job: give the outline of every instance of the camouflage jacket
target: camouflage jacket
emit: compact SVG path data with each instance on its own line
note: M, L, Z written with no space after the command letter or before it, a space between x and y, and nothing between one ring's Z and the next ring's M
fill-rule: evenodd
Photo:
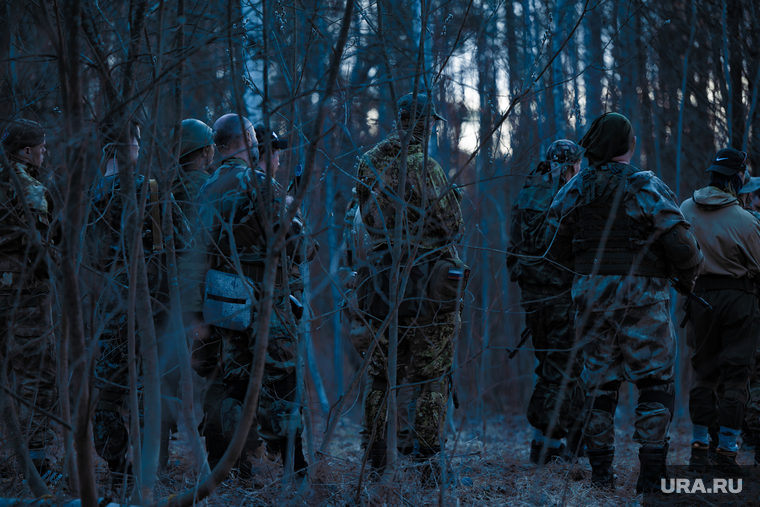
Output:
M208 266L232 265L230 261L236 254L242 264L263 264L266 258L267 244L264 221L268 216L259 207L260 201L269 212L268 218L272 221L272 230L276 233L280 227L280 212L285 193L280 185L272 178L268 195L265 173L250 168L243 159L227 158L202 187L198 198L201 205L200 227L204 235L205 251L210 257ZM297 214L289 226L285 244L287 259L296 264L312 259L317 245L305 232L302 219ZM306 241L306 260L302 256L303 248L302 241ZM256 191L261 192L261 202ZM234 239L234 253L231 247Z
M669 299L669 288L666 278L642 276L612 275L607 276L593 275L575 275L572 292L574 301L579 312L584 311L590 305L592 311L604 311L644 306ZM549 210L546 230L547 242L552 242L549 257L572 270L574 266L572 240L575 230L583 225L579 223L579 208L592 202L596 196L609 190L598 186L608 183L595 172L613 169L620 163L613 162L601 168L589 167L584 169L558 192ZM634 167L633 174L618 184L625 184L621 207L629 219L646 231L654 241L677 224L690 225L681 212L675 195L666 184L649 171L641 171ZM597 181L589 187L583 186L586 181Z
M108 271L119 268L120 264L128 258L128 254L123 250L125 245L123 235L125 228L126 217L123 212L124 204L119 174L103 177L96 182L91 191L92 206L91 219L93 230L92 237L96 238L97 243L91 246L94 263L102 271ZM152 213L151 194L147 197L141 236L146 265L163 265L163 249L154 249L154 230L155 226ZM188 221L170 193L173 224L172 233L176 250L189 248L193 241ZM135 175L135 182L137 193L137 201L140 202L144 179L143 175ZM164 244L167 238L167 231L161 231ZM156 205L161 206L160 200Z
M405 241L420 242L420 250L430 250L451 244L463 233L463 222L457 190L446 191L448 181L440 165L429 156L427 160L427 167L423 167L424 156L422 144L408 144L407 177L404 196L400 199L396 194L399 182L401 143L399 132L393 132L386 139L370 150L360 160L357 171L357 193L363 221L372 240L372 250L387 249L391 243L396 221L397 206L403 202L405 206L403 236ZM419 232L410 230L418 221L422 217L422 228ZM408 238L412 234L416 234L417 238Z
M523 289L535 293L550 293L552 289L570 289L573 279L572 272L557 266L543 258L549 247L546 235L546 217L554 195L551 183L535 170L528 177L511 210L510 244L507 250L507 263L511 280L518 282Z
M178 256L177 263L180 288L181 303L183 312L202 312L203 306L203 296L202 289L207 267L202 233L199 229L199 205L197 201L200 190L211 175L207 172L202 170L187 172L174 184L173 193L175 199L188 221L193 239L193 244L187 249L176 252Z
M24 285L28 288L37 284L46 282L49 278L46 262L35 249L27 251L34 243L30 234L39 234L40 245L51 246L54 242L51 227L53 207L53 200L48 190L38 180L38 169L33 164L10 158L10 168L17 176L23 192L23 200L18 196L7 167L0 167L0 290L13 289L17 287L18 277L25 273ZM31 224L23 206L25 200L31 215ZM34 273L27 272L34 264Z

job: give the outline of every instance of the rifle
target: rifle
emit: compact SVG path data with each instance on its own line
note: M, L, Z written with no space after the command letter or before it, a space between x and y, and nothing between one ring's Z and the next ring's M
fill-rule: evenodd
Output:
M684 285L684 283L677 278L667 278L668 282L670 282L671 286L679 293L685 296L690 300L695 301L708 311L712 311L713 307L706 301L702 298L691 291Z
M527 342L531 335L529 327L525 327L521 334L521 340L518 344L517 347L510 352L508 358L511 359L517 354L523 345Z

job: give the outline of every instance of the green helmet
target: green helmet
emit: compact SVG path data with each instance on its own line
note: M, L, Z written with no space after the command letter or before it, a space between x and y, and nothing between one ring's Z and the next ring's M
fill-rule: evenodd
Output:
M208 125L196 119L186 119L182 121L182 136L179 156L182 157L195 151L214 144L214 132ZM172 129L172 139L174 134Z
M430 117L439 120L446 121L443 117L439 115L432 100L429 99L426 93L419 93L417 96L417 102L415 114L417 119L426 116L429 108ZM397 105L399 111L405 110L411 113L414 103L413 98L413 94L410 93L403 96L398 100Z

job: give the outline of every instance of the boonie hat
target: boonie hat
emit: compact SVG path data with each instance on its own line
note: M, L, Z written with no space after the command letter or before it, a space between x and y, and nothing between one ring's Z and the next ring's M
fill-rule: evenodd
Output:
M747 154L732 148L726 148L718 151L713 159L712 164L707 170L706 172L714 171L727 176L731 176L741 171L746 169L746 164Z

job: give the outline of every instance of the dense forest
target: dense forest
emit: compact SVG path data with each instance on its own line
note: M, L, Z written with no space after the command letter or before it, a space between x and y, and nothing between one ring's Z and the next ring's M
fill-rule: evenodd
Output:
M760 3L744 0L679 0L668 2L637 0L408 0L147 1L43 0L36 2L0 1L0 125L22 118L37 121L47 133L41 180L51 191L63 228L53 302L60 392L73 393L57 406L65 466L84 505L100 496L93 458L85 459L92 388L93 329L98 328L97 313L87 295L87 271L81 252L91 219L86 197L103 166L98 130L106 116L124 124L134 117L142 126L140 174L170 183L177 175L180 121L192 117L211 125L223 114L237 112L289 141L279 160L291 181L298 165L305 171L296 195L308 229L322 247L304 272L306 318L299 334L307 449L312 462L324 458L328 440L347 437L336 429L344 418L358 418L365 360L354 350L339 309L344 296L340 274L346 208L356 184L356 160L393 130L398 98L413 91L429 93L444 119L430 138L429 153L463 194L462 207L466 230L457 250L473 271L463 301L462 323L456 346L453 381L461 408L454 410L451 400L447 428L452 441L464 425L480 427L483 441L495 415L522 418L532 389L534 360L529 348L509 359L524 326L518 285L511 283L505 266L511 204L553 140L580 140L592 120L606 111L620 112L630 119L639 144L632 163L659 176L682 201L708 182L704 173L717 149L730 146L747 152L750 169L760 157L760 114L758 110ZM679 339L676 410L682 415L692 375L685 340ZM212 493L221 480L206 480L196 492L142 499L180 506ZM156 468L158 435L144 431L143 476ZM157 381L159 354L142 348L146 391ZM129 318L138 319L146 288L139 283L129 289L137 304ZM161 403L145 394L146 417ZM681 307L674 291L671 314L677 323ZM47 490L28 480L36 497ZM128 222L123 236L134 235L135 223ZM12 400L0 390L0 408ZM197 456L196 437L186 437ZM8 454L11 446L4 435L2 444Z

